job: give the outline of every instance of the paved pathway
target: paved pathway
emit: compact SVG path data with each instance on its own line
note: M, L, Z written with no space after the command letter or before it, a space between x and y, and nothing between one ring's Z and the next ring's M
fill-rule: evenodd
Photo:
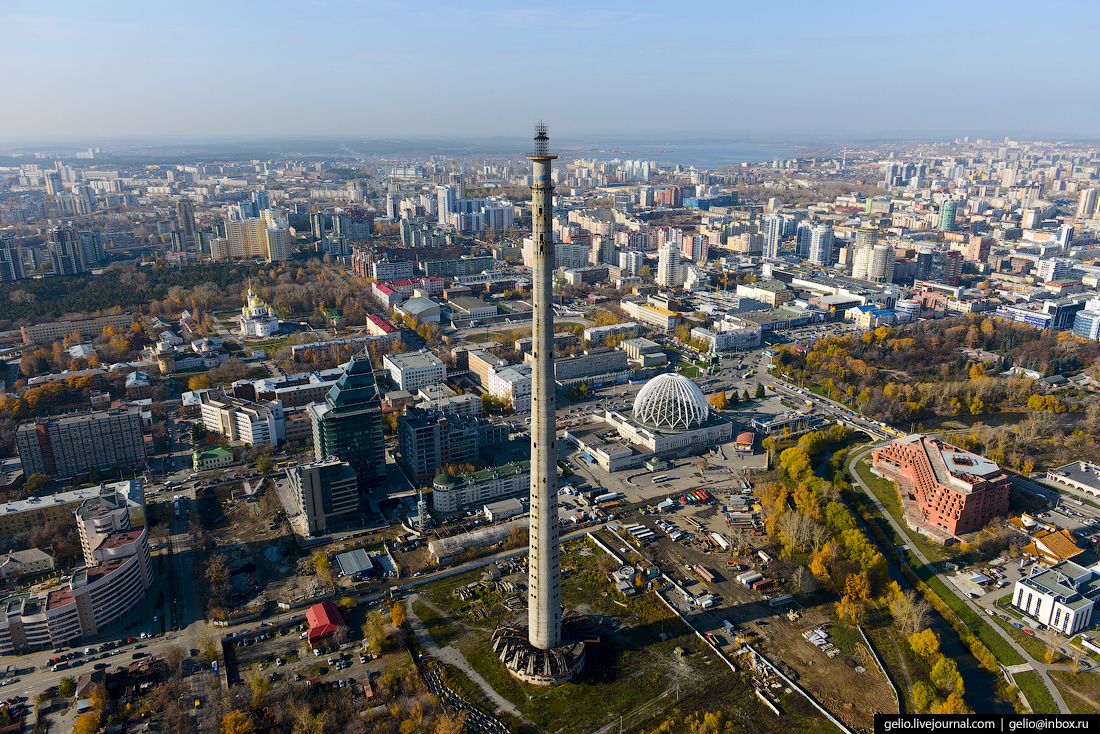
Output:
M528 721L516 706L502 696L470 665L461 652L455 646L439 647L432 638L423 623L417 616L413 610L413 604L418 598L418 594L414 593L407 598L407 617L420 646L430 655L463 671L497 706L499 711L503 711L523 720Z
M1048 666L1033 659L1022 646L997 624L990 624L991 628L1025 659L1026 665L1008 667L1009 673L1034 670L1050 693L1061 713L1071 713L1060 692L1048 674L1048 670L1052 668L1057 669L1065 666ZM908 535L861 479L855 470L855 465L869 453L872 447L868 447L855 451L848 459L848 469L853 481L878 508L900 538L908 540ZM985 609L975 604L943 574L936 573L950 591L955 594L966 604L979 613L985 613ZM913 543L907 543L908 548L920 562L934 570L935 568Z

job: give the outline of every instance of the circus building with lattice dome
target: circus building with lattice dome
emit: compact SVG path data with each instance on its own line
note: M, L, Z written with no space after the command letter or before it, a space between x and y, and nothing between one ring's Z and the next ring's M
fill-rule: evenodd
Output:
M652 456L666 458L696 454L710 446L727 443L733 439L734 427L732 422L711 411L706 397L694 381L680 374L664 373L648 381L637 394L631 411L606 410L603 416L603 423L567 430L566 439L586 449L606 471L615 471L639 466ZM607 434L612 431L618 434L615 439Z
M248 292L247 304L242 308L241 314L238 318L240 334L244 337L270 337L279 331L279 320L274 310L256 295L254 291L250 288Z

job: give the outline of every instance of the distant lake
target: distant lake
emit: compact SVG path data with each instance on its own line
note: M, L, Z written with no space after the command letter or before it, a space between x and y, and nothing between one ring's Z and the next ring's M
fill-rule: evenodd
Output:
M757 163L795 157L800 149L793 146L760 145L730 142L705 142L695 143L647 141L643 142L622 142L588 153L577 153L576 157L588 157L604 160L615 158L657 161L662 164L681 165L687 167L694 166L701 169L715 169L725 166L738 165L744 162Z

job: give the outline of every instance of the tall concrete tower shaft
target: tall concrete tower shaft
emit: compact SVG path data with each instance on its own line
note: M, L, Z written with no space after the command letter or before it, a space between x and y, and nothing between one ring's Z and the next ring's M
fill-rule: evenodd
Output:
M529 642L535 648L545 650L557 647L561 640L560 558L556 461L556 417L553 348L552 272L555 264L555 251L552 232L552 204L551 161L557 157L550 154L546 125L536 125L535 151L526 157L533 162L532 208L534 261L533 268L533 365L532 384L529 588Z

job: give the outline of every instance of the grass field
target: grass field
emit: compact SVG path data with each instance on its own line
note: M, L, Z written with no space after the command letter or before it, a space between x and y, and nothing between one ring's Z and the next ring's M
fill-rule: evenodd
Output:
M453 624L438 614L433 609L418 601L413 603L413 611L424 624L429 634L437 645L441 647L447 646L458 636L457 631Z
M1070 663L1069 659L1053 650L1041 639L1036 636L1029 635L1000 618L990 618L1003 629L1030 655L1037 661L1041 663L1047 663L1048 649L1054 652L1050 662L1054 664L1061 664Z
M1013 674L1013 678L1031 706L1033 713L1038 714L1058 714L1059 710L1052 696L1044 685L1036 672L1032 671Z
M1075 691L1094 702L1100 702L1100 674L1088 672L1076 673L1069 671L1051 671L1050 675L1062 689L1063 698L1073 713L1082 714L1093 714L1100 713L1100 707L1095 706L1068 691Z
M277 349L289 343L289 338L283 337L283 338L260 341L254 341L250 340L245 343L250 348L256 348L263 349L267 351Z

